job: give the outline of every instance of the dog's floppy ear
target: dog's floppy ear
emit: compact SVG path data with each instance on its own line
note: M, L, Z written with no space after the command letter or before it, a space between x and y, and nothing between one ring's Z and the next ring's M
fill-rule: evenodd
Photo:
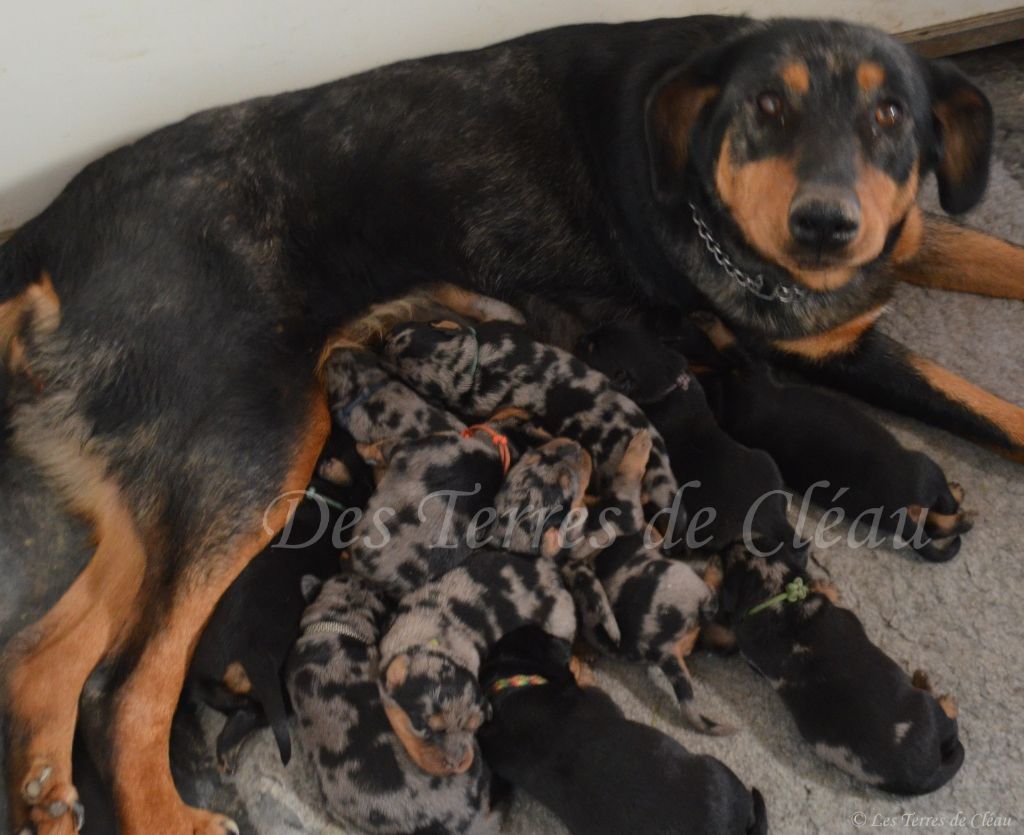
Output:
M652 186L656 200L670 205L681 197L682 176L690 153L693 130L706 107L716 99L732 64L737 45L742 38L701 52L694 61L684 66L675 68L655 84L647 99L645 109L647 145L651 168Z
M941 206L947 213L958 214L969 210L980 200L987 186L993 141L993 115L991 106L985 94L968 79L955 65L947 61L932 61L928 64L932 99L932 109L937 137L937 164L936 171Z

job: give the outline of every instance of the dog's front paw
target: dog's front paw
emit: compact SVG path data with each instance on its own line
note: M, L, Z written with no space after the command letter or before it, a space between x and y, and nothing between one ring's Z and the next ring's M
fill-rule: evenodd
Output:
M18 833L33 833L37 835L61 835L80 831L84 823L84 808L79 800L77 792L68 775L62 774L60 769L46 761L37 760L32 765L22 783L21 798L29 808L29 821Z

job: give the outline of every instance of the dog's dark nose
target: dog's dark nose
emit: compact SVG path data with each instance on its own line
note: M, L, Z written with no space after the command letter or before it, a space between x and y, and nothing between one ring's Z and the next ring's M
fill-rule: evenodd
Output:
M853 193L836 190L813 189L799 192L790 206L789 223L791 235L798 244L817 250L837 250L847 245L856 235L860 226L860 209L859 202Z

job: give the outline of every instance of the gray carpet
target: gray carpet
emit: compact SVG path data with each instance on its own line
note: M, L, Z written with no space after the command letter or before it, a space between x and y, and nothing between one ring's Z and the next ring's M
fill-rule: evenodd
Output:
M928 797L904 800L865 787L819 761L801 740L773 690L738 659L699 655L692 661L701 711L737 724L741 732L730 738L705 738L688 731L677 718L664 683L623 664L600 662L597 679L632 717L653 724L695 750L714 754L765 794L774 833L854 832L861 812L868 828L879 828L892 818L897 827L949 831L958 827L919 819L962 815L967 829L976 813L1024 818L1024 625L1021 620L1024 578L1020 565L1024 527L1024 469L945 434L887 414L880 415L907 446L927 450L967 491L967 505L977 510L977 522L955 562L930 565L900 551L851 549L843 543L818 552L816 559L842 590L845 603L860 615L870 636L901 665L927 668L939 690L952 692L959 699L961 735L967 752L964 768L950 785ZM247 833L341 832L318 817L316 791L297 756L286 770L280 766L269 734L256 735L246 746L237 778L227 783L217 776L208 755L221 718L205 711L177 722L174 745L176 773L186 798L235 815ZM1014 402L1024 403L1024 305L1018 303L903 288L882 325L912 347ZM81 564L86 549L81 531L55 510L51 498L22 460L3 456L0 469L0 641L39 615L62 591ZM967 219L971 224L1024 244L1024 45L1018 43L965 56L961 60L989 92L999 113L998 156L987 201ZM520 797L506 821L509 833L560 832L560 826L542 808ZM0 800L0 820L6 820L4 800Z

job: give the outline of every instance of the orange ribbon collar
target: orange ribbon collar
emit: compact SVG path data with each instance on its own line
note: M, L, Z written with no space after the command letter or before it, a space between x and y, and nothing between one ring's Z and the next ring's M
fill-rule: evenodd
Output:
M467 439L479 432L485 433L498 450L503 469L503 475L507 475L510 468L511 456L508 444L508 437L494 430L490 425L484 423L468 426L462 433L462 437Z

